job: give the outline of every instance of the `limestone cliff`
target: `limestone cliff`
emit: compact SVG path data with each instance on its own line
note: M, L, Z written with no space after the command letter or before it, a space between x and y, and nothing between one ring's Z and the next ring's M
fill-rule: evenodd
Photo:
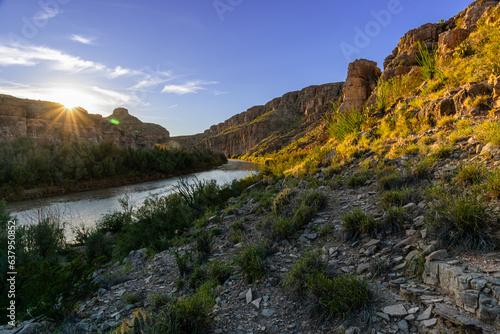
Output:
M337 101L341 96L343 83L334 83L317 86L311 86L299 91L291 92L274 99L263 106L255 106L242 113L234 116L222 123L215 125L201 134L179 137L171 137L170 146L179 145L183 147L209 148L215 151L220 151L230 156L256 152L263 154L277 150L288 144L295 138L300 137L312 127L319 124L322 118L331 106L331 101Z
M125 122L126 126L120 126L112 123L101 115L89 114L85 109L79 108L68 110L61 105L56 103L23 99L5 95L0 95L0 142L10 141L19 137L27 137L37 142L43 142L62 143L70 141L83 141L96 142L111 141L122 147L130 146L135 147L139 146L150 147L158 143L164 143L169 136L169 132L159 126L143 123L134 117L132 122Z

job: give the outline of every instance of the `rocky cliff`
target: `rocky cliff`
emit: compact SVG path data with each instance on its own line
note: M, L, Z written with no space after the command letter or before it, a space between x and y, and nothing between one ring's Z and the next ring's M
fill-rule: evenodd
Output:
M46 142L61 143L71 141L86 141L95 142L112 141L121 147L132 146L150 147L158 143L164 143L169 136L169 132L160 126L144 123L131 115L126 116L122 109L117 112L118 119L123 119L125 124L114 124L100 115L92 114L81 108L70 110L65 109L62 105L56 103L17 98L5 95L0 95L0 142L9 141L19 137L27 137L32 139L36 142Z
M263 106L255 106L242 113L234 116L222 123L213 126L203 133L192 136L172 137L170 142L171 146L179 145L184 147L209 148L216 151L220 151L230 156L258 152L262 154L268 153L287 145L296 137L301 137L310 127L318 124L331 106L331 101L338 101L342 94L343 83L333 83L316 86L311 86L299 91L291 92L274 99Z

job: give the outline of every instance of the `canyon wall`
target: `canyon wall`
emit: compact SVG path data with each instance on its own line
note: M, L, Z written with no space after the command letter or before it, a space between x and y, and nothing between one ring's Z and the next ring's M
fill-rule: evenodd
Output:
M168 131L158 125L145 123L129 115L127 109L119 109L117 120L125 117L128 121L124 125L114 124L100 115L90 114L85 110L81 108L70 110L65 109L62 105L56 103L17 98L5 95L0 95L0 142L11 141L19 137L27 137L36 142L65 143L71 141L80 141L97 142L112 141L120 147L151 147L159 143L165 143L169 137ZM127 115L133 118L126 118Z
M312 126L319 123L330 108L332 101L338 101L342 94L343 83L333 83L316 86L310 86L299 91L291 92L273 100L262 106L255 106L241 113L234 116L222 123L213 126L201 134L190 136L172 137L169 144L174 147L178 147L206 149L222 152L229 156L258 152L263 154L272 152L285 146L305 132Z

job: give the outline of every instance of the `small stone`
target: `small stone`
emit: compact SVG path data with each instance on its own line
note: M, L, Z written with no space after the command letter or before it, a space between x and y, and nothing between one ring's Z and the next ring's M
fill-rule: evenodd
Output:
M432 319L431 319L423 321L422 322L423 325L428 328L431 327L435 326L437 324L437 320L438 319L434 318Z
M388 306L384 308L383 309L382 311L390 316L406 316L408 313L403 304L398 304L396 305Z
M271 309L265 309L262 311L262 315L268 318L275 314L276 312L275 310Z
M426 320L430 319L432 312L432 306L429 306L424 312L417 317L417 320L420 321Z
M403 209L410 212L415 210L417 207L418 206L414 203L410 203L403 206Z
M376 246L380 244L381 242L382 241L375 239L373 239L371 240L363 246L365 247L363 248L368 248L372 246Z
M253 301L252 300L252 304L256 307L257 311L260 307L260 304L262 300L262 298L259 298Z
M241 292L238 297L239 300L244 299L246 298L247 290L246 290L242 292Z
M245 296L246 300L246 302L248 305L251 301L252 303L253 298L252 289L250 288L247 292Z
M409 325L407 321L403 319L404 320L399 321L398 324L399 329L406 333L407 332L409 331Z
M388 316L386 313L377 312L376 315L380 318L387 321L388 323L390 320L389 314Z
M441 260L445 259L448 255L448 253L446 249L442 249L434 252L427 256L426 259L428 261Z
M410 314L414 314L417 313L420 309L419 307L415 307L408 310L409 315Z
M264 303L265 302L268 302L270 299L271 298L267 295L266 294L263 298Z
M413 250L407 255L405 259L409 262L416 260L420 255L420 251L418 250Z
M223 330L221 329L215 329L214 332L214 334L223 334Z

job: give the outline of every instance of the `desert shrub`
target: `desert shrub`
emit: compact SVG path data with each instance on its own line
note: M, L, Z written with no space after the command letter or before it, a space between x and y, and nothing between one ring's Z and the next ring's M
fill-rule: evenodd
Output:
M99 231L95 231L90 234L85 243L86 257L91 262L98 258L103 257L107 260L109 260L111 256L112 252L112 241L105 235Z
M43 314L49 317L57 320L61 320L71 312L78 301L80 301L96 288L92 283L92 274L93 268L84 261L82 256L68 264L64 265L51 264L46 261L33 261L27 266L20 269L18 279L20 288L17 301L19 310L25 310L29 308L29 313L30 317L35 317Z
M302 293L307 292L314 296L323 310L330 316L345 316L359 310L366 305L372 299L368 290L368 284L358 277L347 274L330 273L325 263L321 260L319 251L306 254L304 258L294 265L292 269L284 280L285 287Z
M121 334L130 334L149 333L149 331L153 325L153 321L150 315L146 312L141 309L137 309L132 315L131 319L123 320L121 324L118 328L114 333L118 332Z
M401 175L402 174L396 171L386 175L382 175L378 180L379 187L383 190L399 189L400 188L404 186L406 182L405 178Z
M421 75L427 80L431 80L437 77L438 78L443 79L444 74L438 69L436 55L436 49L429 50L424 43L419 42L418 47L419 45L419 54L416 59L418 64Z
M484 187L488 195L493 198L496 199L500 198L500 170L498 169L496 170L491 172L487 174Z
M421 200L421 195L416 189L412 188L404 188L402 189L396 189L385 191L381 194L380 201L381 205L385 207L392 206L403 206L410 203L415 203Z
M185 252L185 253L181 255L177 252L174 252L174 255L179 272L181 277L185 278L186 276L190 274L193 269L192 266L192 257L190 253L189 252Z
M486 207L480 195L475 193L469 193L463 190L447 189L442 186L437 186L430 189L427 195L431 202L427 215L427 219L430 229L442 246L447 247L452 247L460 249L474 249L485 250L493 248L494 243L487 231L494 227L487 212Z
M337 164L334 164L334 165L327 167L324 171L325 177L327 178L331 178L342 173L342 169L341 165Z
M477 184L482 181L484 172L484 168L478 164L474 163L466 164L460 167L455 178L459 183L471 185L472 184Z
M132 305L142 301L143 297L140 293L136 292L135 293L125 294L123 295L122 299L125 305Z
M368 180L369 180L371 175L370 171L362 169L362 170L357 171L350 176L347 181L347 186L355 188L360 187L365 185Z
M290 216L292 210L295 203L295 199L299 192L296 188L286 188L278 194L274 199L271 208L274 213L279 216Z
M412 173L416 178L422 179L429 178L431 175L432 171L431 167L437 160L438 159L434 156L427 156L422 160L413 168Z
M406 223L411 222L412 218L402 207L386 207L383 219L383 228L388 229L396 233L400 233L404 231L403 225Z
M208 230L204 229L199 231L196 235L195 250L197 252L198 256L198 260L202 262L206 260L210 255L211 254L214 243L214 239L213 237Z
M49 217L36 224L20 226L17 228L16 243L19 248L32 260L39 259L46 259L54 263L57 252L61 251L65 246L66 244L64 232L64 224L60 222L59 218Z
M217 281L218 283L222 285L231 275L233 271L231 264L217 261L212 261L214 262L210 262L207 266L207 269L208 279Z
M252 281L258 280L264 277L267 273L267 266L265 262L270 253L268 246L261 244L253 244L255 245L246 246L235 256L234 261L237 266L244 272L249 280Z
M358 238L361 234L373 234L377 228L377 224L373 216L369 215L364 212L359 208L355 208L349 213L343 216L341 225L344 232L348 240L354 240Z
M477 126L473 129L474 133L479 140L484 143L491 143L496 145L500 145L500 123L495 121L487 121Z
M324 119L331 137L341 142L350 134L359 132L362 128L365 123L367 118L367 113L363 110L359 111L354 108L350 110L340 111L339 107L336 103L332 102L332 109L330 114L331 116Z

